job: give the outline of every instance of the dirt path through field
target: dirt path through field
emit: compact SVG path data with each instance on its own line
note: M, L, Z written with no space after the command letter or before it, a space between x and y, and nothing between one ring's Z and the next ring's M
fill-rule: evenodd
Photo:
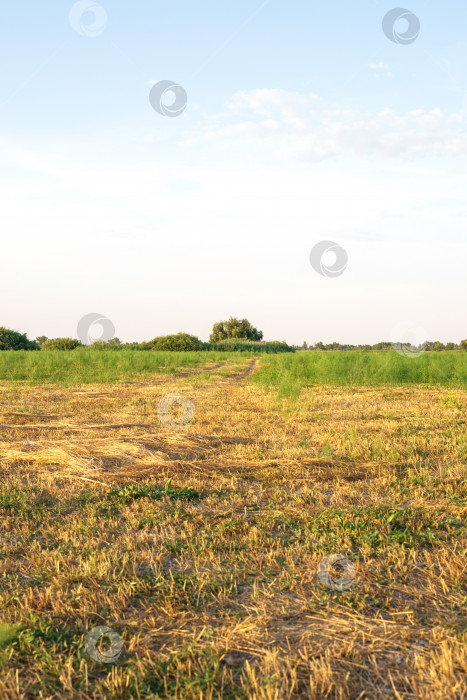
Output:
M314 388L309 409L290 416L282 404L249 380L261 360L245 358L242 365L227 361L203 368L133 384L97 385L63 388L20 387L11 399L0 402L0 460L7 468L69 476L94 477L107 482L163 478L176 475L185 480L203 475L211 480L241 478L245 481L287 480L293 475L295 484L330 481L336 478L355 483L374 478L383 467L398 477L405 469L403 460L394 459L392 451L375 458L381 450L380 430L387 431L387 441L403 454L407 447L403 437L398 434L398 421L405 418L407 401L412 399L412 391L399 388L393 391L391 405L387 407L385 389ZM158 410L161 399L170 394L185 397L194 407L194 417L188 424L168 425L162 422ZM420 390L419 404L432 412L435 401ZM349 443L349 431L359 437ZM16 410L20 404L24 412Z
M266 698L467 698L465 639L465 592L461 584L465 566L465 425L460 409L441 402L442 391L433 387L311 387L293 403L264 390L252 377L262 360L244 359L133 384L93 385L67 388L12 386L0 390L0 602L4 626L20 623L25 633L5 649L0 681L0 697L161 698L184 700L222 696ZM122 655L109 673L109 665L93 662L84 643L90 630L102 624L121 635ZM169 394L181 395L196 408L193 419L186 425L166 425L158 413L160 401ZM467 392L456 392L456 400L467 404Z
M239 373L234 375L231 379L232 382L239 382L248 377L253 373L256 367L258 361L257 359L253 359L244 370Z
M22 387L20 403L29 410L22 412L12 410L13 406L0 406L0 458L15 468L71 476L119 481L154 476L176 469L199 471L199 463L212 463L233 445L250 442L246 437L211 430L211 414L226 410L235 412L235 396L258 363L253 360L238 371L239 364L226 361L202 368L134 383L91 385L55 389L51 395L50 388ZM162 423L157 412L160 400L169 393L184 396L195 405L196 414L192 426L168 427ZM212 374L221 369L227 371L213 380ZM200 382L204 376L208 381Z

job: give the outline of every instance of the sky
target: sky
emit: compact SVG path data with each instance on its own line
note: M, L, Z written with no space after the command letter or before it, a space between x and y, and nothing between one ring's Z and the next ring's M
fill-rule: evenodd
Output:
M410 0L395 19L382 20L398 5L376 0L317 2L313 0L112 0L72 2L68 0L16 0L3 6L0 33L0 300L0 325L35 336L76 337L79 319L93 312L110 319L121 341L139 341L183 330L207 340L214 322L232 317L247 318L270 340L352 343L454 341L467 337L467 167L467 4L458 0L441 3ZM180 114L166 116L176 95L169 91L160 97L161 80L177 85Z

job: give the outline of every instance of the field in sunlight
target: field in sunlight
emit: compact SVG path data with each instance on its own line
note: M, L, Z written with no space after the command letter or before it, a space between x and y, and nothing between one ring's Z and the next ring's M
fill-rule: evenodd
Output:
M1 558L0 693L1 697L160 698L466 698L466 639L467 387L437 384L343 384L303 381L303 370L293 369L305 354L275 357L193 357L190 361L167 364L171 371L146 369L119 382L66 382L61 375L42 384L2 379L0 383L0 550ZM281 390L289 361L290 380L301 383L296 391ZM169 408L172 394L184 399Z

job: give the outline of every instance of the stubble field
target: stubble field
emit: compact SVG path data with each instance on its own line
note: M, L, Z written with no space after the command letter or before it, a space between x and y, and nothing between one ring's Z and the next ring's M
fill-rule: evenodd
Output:
M0 384L0 557L0 696L10 698L371 698L463 698L467 696L466 611L467 387L459 382L342 385L307 383L299 371L289 368L293 391L284 390L284 372L273 369L277 359L225 355L162 367L119 382L65 383L59 373L41 384L3 378ZM183 395L195 405L195 419L183 426L160 420L159 401L169 394ZM91 643L97 627L108 627L114 636ZM284 363L302 362L299 355L279 359Z

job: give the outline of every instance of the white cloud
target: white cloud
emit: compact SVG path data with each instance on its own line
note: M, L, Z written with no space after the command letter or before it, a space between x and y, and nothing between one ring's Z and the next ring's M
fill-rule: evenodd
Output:
M399 157L409 159L463 155L467 153L467 110L450 113L437 108L427 111L420 109L399 114L388 108L376 113L362 112L352 109L327 105L315 95L302 95L281 90L255 90L250 92L237 92L227 103L225 111L213 118L206 119L194 133L185 138L184 145L194 145L201 142L243 143L269 149L278 160L319 161L345 152L367 156Z
M386 63L380 62L379 63L369 64L369 66L374 72L374 77L379 80L383 74L388 78L394 77L390 70L388 65Z

